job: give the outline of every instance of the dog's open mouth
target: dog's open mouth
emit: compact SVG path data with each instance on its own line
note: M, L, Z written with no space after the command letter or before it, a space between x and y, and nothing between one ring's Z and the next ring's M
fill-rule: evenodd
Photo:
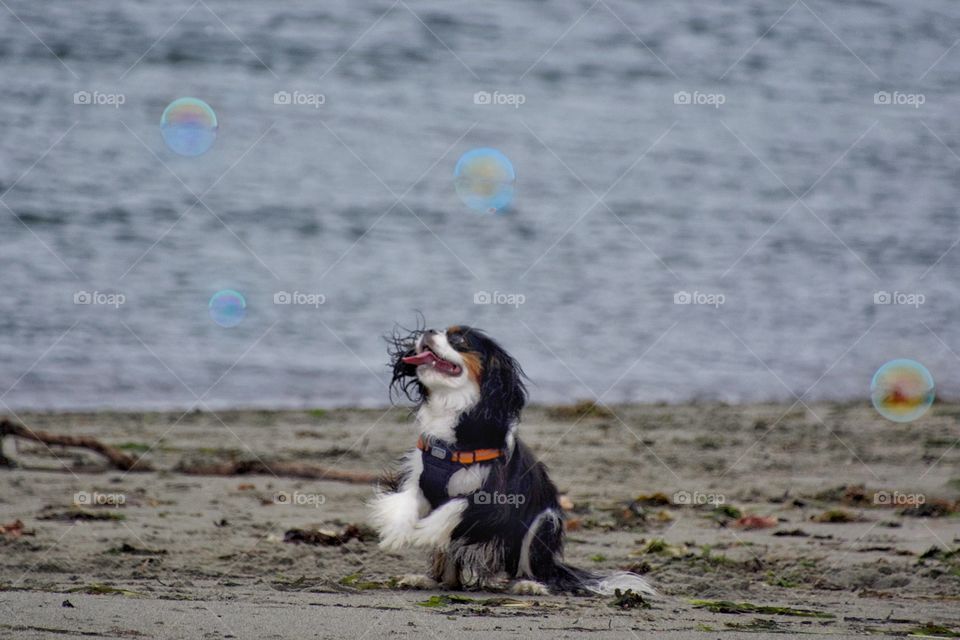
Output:
M422 351L414 355L402 358L402 362L417 366L428 366L442 373L453 376L459 375L461 371L461 366L440 357L427 346L425 345Z

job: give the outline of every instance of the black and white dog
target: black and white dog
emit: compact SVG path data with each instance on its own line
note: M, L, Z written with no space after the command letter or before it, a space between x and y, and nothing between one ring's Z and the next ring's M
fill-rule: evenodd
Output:
M433 566L428 576L406 577L403 584L425 588L499 585L504 576L514 581L510 589L518 593L612 593L616 588L650 594L654 591L641 577L627 572L601 577L563 563L564 514L558 503L558 493L544 466L516 436L517 424L526 399L523 371L517 362L493 340L477 329L455 325L445 331L422 330L392 336L392 391L399 390L417 404L416 420L421 433L416 447L404 458L400 474L386 482L374 500L371 519L381 538L380 546L393 552L409 545L433 550Z

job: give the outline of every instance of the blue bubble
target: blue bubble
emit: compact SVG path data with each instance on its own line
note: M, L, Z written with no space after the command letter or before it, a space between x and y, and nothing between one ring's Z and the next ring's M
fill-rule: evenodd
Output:
M888 362L878 369L871 382L871 399L874 407L882 416L892 421L904 423L916 420L928 411L935 399L935 386L933 378L929 371L920 363L909 359L898 359Z
M174 101L167 106L161 117L161 134L167 146L174 152L182 156L195 157L207 152L212 146L217 136L218 124L216 114L206 102L195 98L185 97Z
M221 327L231 328L239 325L246 315L246 302L244 296L236 291L227 289L219 291L212 296L208 305L209 313L212 320Z
M505 155L496 149L488 148L477 148L462 154L454 169L454 183L457 194L467 207L476 211L488 213L496 213L508 207L513 199L516 176L513 165Z

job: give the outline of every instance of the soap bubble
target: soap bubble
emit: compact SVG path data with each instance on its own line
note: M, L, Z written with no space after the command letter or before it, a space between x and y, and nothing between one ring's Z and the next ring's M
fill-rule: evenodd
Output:
M161 117L161 133L166 144L172 151L182 156L195 157L207 152L212 146L217 136L218 122L215 113L207 103L198 99L185 97L168 104Z
M210 316L215 323L222 327L229 328L237 326L244 319L246 312L246 302L244 296L235 290L220 290L211 297L208 306Z
M490 148L478 148L467 152L460 157L454 169L454 181L457 194L468 207L476 211L492 213L498 212L508 207L513 198L516 175L512 164L508 158L498 150Z
M935 387L932 375L922 364L910 359L897 359L888 362L878 369L871 383L871 397L873 405L882 416L894 422L910 422L920 417L928 411L935 398Z

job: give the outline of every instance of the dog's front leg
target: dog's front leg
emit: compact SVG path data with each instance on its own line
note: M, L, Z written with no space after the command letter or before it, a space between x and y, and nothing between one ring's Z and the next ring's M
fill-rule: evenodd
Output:
M445 589L459 590L462 586L460 571L460 561L445 549L439 549L434 552L432 566L430 575L437 583L442 584Z
M416 523L410 542L415 546L432 547L444 547L450 542L452 533L460 523L462 514L469 504L466 498L456 498L444 504Z

